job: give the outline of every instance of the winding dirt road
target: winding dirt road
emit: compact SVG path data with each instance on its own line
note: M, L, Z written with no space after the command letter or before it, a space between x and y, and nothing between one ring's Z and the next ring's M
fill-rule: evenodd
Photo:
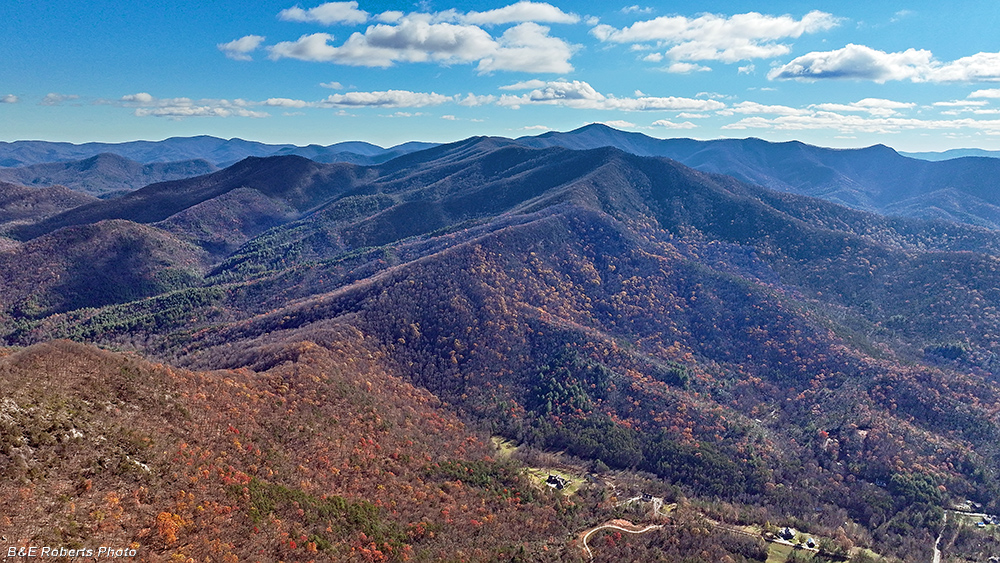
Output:
M587 542L590 536L596 532L605 529L612 529L632 534L642 534L656 529L660 529L664 527L663 525L648 525L642 528L626 520L614 520L591 529L583 534L583 547L592 561L594 556Z

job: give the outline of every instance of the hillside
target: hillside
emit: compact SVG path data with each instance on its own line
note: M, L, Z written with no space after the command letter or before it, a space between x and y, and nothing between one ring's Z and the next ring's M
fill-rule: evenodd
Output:
M599 124L592 124L570 132L552 132L533 137L520 137L517 143L538 148L558 146L579 150L608 146L641 156L667 157L702 171L729 175L746 182L778 190L821 198L861 210L919 218L941 218L998 230L996 206L1000 204L997 178L1000 178L1000 159L977 156L969 156L932 162L904 156L883 145L857 149L831 149L808 145L797 141L774 143L752 138L699 141L688 139L655 139L639 133L624 132ZM949 206L937 205L942 195L950 190L962 195Z
M0 296L0 316L11 315L16 318L35 318L75 309L127 302L199 283L205 260L201 250L163 231L125 221L114 220L65 229L0 252L0 283L4 289Z
M323 164L295 156L251 158L209 175L148 186L121 198L97 201L15 228L3 285L12 292L2 337L8 345L29 346L64 337L131 350L198 374L223 369L235 383L191 391L192 378L176 384L205 411L244 414L267 381L306 386L300 413L269 394L247 421L254 440L271 440L286 473L342 454L317 454L305 433L340 432L330 418L360 424L350 392L313 386L335 373L404 411L421 400L452 421L431 431L402 424L423 437L395 451L412 459L430 451L467 465L443 463L416 481L381 442L365 445L345 467L387 467L385 491L367 494L403 526L447 517L472 527L427 538L428 560L446 552L445 541L477 548L468 558L487 561L520 541L516 532L477 531L489 514L513 530L524 523L525 560L580 558L575 534L616 515L612 485L636 473L706 519L765 528L779 522L906 561L928 561L946 508L968 498L1000 511L997 336L1000 331L1000 235L988 229L936 220L889 218L611 148L532 148L508 139L480 137L412 153L377 165ZM519 487L519 469L467 464L493 459L487 436L501 436L530 451L563 452L591 484L577 501L540 495L520 509L491 498ZM249 481L241 509L248 518L271 513L308 537L318 529L278 505L295 498L304 514L320 506L315 491L346 491L358 473L325 470L259 486L279 496L274 504L255 504ZM415 517L399 508L432 481L446 494L468 494L462 518L413 507ZM760 546L748 544L675 559L760 561ZM682 549L686 531L618 546L620 558L634 549ZM465 449L431 445L426 440L449 440L460 419L476 437ZM97 282L83 274L111 272L125 259L138 261L131 278ZM104 288L134 286L142 291L101 301ZM335 550L355 547L349 534L322 538ZM438 486L460 469L469 473L468 486ZM154 286L164 272L185 272L180 284ZM274 528L259 547L272 550L287 528ZM197 434L220 423L196 422L184 431ZM307 417L295 428L280 426L285 417ZM408 540L388 534L388 544L399 550ZM241 406L219 406L239 392ZM232 532L246 520L216 524ZM386 420L395 407L372 407ZM419 410L411 420L434 420ZM40 306L24 309L29 294Z
M97 196L138 189L149 184L206 174L216 170L215 166L204 160L194 160L160 163L142 164L114 154L103 153L83 160L38 164L16 168L0 168L0 180L33 187L46 187L57 184L65 186L82 193Z
M54 186L38 189L0 182L0 229L5 229L10 222L38 220L81 205L92 202L95 198L69 189L62 186Z

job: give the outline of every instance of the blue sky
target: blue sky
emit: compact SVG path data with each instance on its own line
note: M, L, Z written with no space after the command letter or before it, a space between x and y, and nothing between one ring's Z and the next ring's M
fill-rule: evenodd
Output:
M445 142L476 135L521 136L600 122L658 137L759 137L776 141L796 139L823 146L852 147L882 143L908 151L973 147L1000 150L1000 4L993 0L974 2L754 2L730 1L676 2L413 2L177 1L161 5L140 2L40 0L0 4L0 140L121 141L207 134L276 143L323 144L360 139L386 146L410 140Z

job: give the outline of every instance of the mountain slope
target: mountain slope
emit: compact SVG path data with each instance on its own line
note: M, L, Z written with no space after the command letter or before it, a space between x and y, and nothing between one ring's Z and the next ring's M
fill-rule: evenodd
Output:
M151 223L163 220L190 207L240 188L254 188L265 196L279 200L301 212L348 188L354 180L355 168L350 165L322 165L300 157L290 156L267 159L249 158L231 167L205 176L151 185L113 200L93 202L39 222L12 230L14 236L29 239L67 226L91 223L107 219L123 219L143 223Z
M20 508L5 514L4 531L15 545L67 545L86 548L110 545L134 549L143 559L193 558L229 561L329 559L343 561L445 560L460 552L473 561L495 560L518 553L533 561L577 561L582 552L559 548L571 526L584 524L564 510L560 497L532 487L513 464L490 460L490 447L430 395L389 374L380 364L381 352L354 329L336 327L306 335L294 342L262 341L245 350L257 368L194 373L63 341L0 353L0 382L6 390L0 438L6 468L0 475L0 503Z
M0 225L14 221L35 221L84 204L94 202L95 198L69 189L61 186L55 186L43 188L31 188L0 182Z
M551 132L535 137L521 137L516 142L531 147L561 146L578 150L607 146L612 146L636 155L666 157L703 171L730 175L740 180L774 189L822 198L858 209L879 212L895 211L922 218L935 217L998 228L992 211L979 215L976 205L954 211L938 208L931 210L930 202L899 206L901 201L932 196L935 192L949 189L970 195L991 206L1000 204L997 188L1000 176L1000 159L973 157L958 158L939 162L930 162L905 157L882 145L859 149L829 149L807 145L799 142L773 143L754 138L699 141L688 139L654 139L641 134L619 131L600 124L593 124L567 133Z
M0 298L0 311L11 312L16 316L37 317L74 309L126 302L176 289L197 283L205 258L200 250L160 230L125 221L115 220L64 229L0 253L0 283L4 289Z
M114 154L103 153L93 157L78 161L40 164L15 168L0 168L0 179L28 186L45 187L56 184L63 185L77 191L96 196L122 191L131 191L153 183L201 175L218 170L215 166L204 160L193 160L173 162L142 164Z

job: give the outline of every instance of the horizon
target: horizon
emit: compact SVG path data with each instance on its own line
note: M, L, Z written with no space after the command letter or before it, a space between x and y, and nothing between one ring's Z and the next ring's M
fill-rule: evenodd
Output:
M506 136L492 135L472 135L458 139L438 142L413 139L390 145L383 145L360 139L352 139L321 145L317 143L301 144L290 142L269 142L239 137L221 137L204 134L185 136L173 136L160 139L136 139L112 142L92 141L77 143L66 141L52 141L37 139L21 139L14 141L0 141L3 145L24 142L63 143L78 146L90 144L119 145L134 143L159 143L172 140L191 139L202 137L216 139L228 142L239 141L264 144L270 146L282 146L286 145L301 148L312 146L328 147L341 144L364 143L386 150L411 143L426 143L440 145L460 143L475 137L512 139L538 137L548 134L567 134L596 125L604 126L619 132L639 134L657 140L691 140L699 142L757 140L775 144L796 142L823 149L840 150L860 150L880 146L885 146L904 156L910 154L940 154L962 150L992 152L988 149L982 149L975 147L965 147L934 151L905 151L884 143L876 143L863 146L841 147L817 145L796 139L781 141L772 141L758 136L734 137L721 137L710 139L701 139L680 136L664 137L655 137L647 133L616 128L601 122L592 122L571 130L561 131L551 130L533 135Z
M780 2L756 5L718 0L680 11L630 3L501 1L439 2L307 2L268 0L248 8L231 0L206 5L184 0L165 8L105 0L85 5L37 6L15 3L0 7L0 78L0 141L117 142L203 135L300 146L362 140L385 148L413 140L440 143L481 135L513 138L551 131L568 131L595 122L657 138L794 140L829 148L860 148L882 143L903 152L941 152L953 149L1000 149L1000 41L995 38L999 10L974 2L960 8L915 0L902 9L860 2Z

